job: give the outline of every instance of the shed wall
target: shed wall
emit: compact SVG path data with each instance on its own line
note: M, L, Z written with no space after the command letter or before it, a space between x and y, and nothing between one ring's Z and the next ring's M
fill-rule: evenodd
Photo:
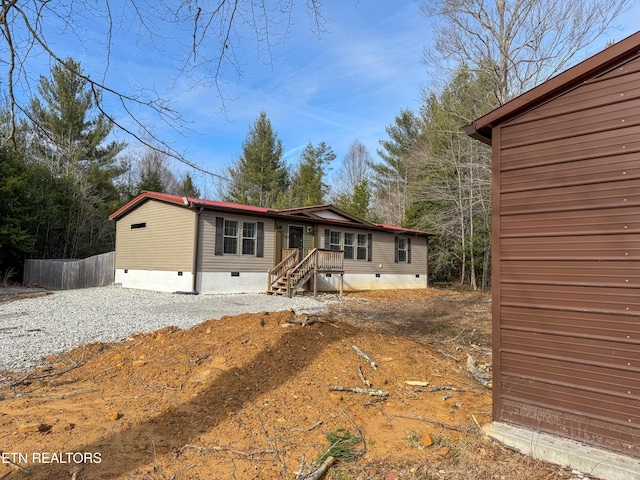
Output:
M636 58L515 119L493 129L494 166L494 319L494 371L494 420L512 422L640 457L640 57Z

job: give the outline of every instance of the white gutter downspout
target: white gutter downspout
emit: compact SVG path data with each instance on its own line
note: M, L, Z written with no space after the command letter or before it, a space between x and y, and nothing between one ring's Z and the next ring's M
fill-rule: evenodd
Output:
M426 239L426 287L429 288L429 276L428 278L429 272L429 268L428 264L429 260L429 237L427 234Z
M192 272L192 291L195 295L198 293L196 288L197 286L197 276L198 258L199 236L199 217L203 210L203 207L199 207L201 208L194 209L195 214L194 227L194 244L193 249Z

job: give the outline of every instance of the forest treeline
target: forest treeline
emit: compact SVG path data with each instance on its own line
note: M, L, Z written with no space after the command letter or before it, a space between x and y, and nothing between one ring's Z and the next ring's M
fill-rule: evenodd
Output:
M386 130L389 137L381 140L377 161L360 141L355 138L341 162L326 142L306 145L295 164L289 166L283 157L284 148L265 111L261 111L247 134L240 157L221 175L229 180L218 183L218 198L233 202L279 208L331 203L344 211L372 221L422 229L433 233L431 260L434 278L443 281L470 279L474 268L486 283L488 277L486 252L489 244L489 156L486 149L465 137L460 129L463 118L470 119L491 105L477 100L488 96L479 80L464 67L444 93L427 97L421 111L402 110ZM201 194L190 174L175 175L166 154L148 147L130 148L123 142L109 141L113 126L106 115L97 110L93 91L76 74L82 66L70 57L63 65L52 68L50 77L41 77L37 95L31 102L26 116L19 124L15 143L5 143L0 149L0 281L19 280L25 258L82 258L114 249L115 228L108 216L143 190L164 192L196 197Z
M421 92L422 103L416 111L402 108L386 127L386 134L373 154L356 138L339 162L327 140L308 144L293 165L283 159L284 147L265 111L259 112L243 143L241 155L218 177L217 197L228 201L278 208L328 203L370 221L430 231L430 281L463 283L475 288L488 288L490 282L491 248L491 161L488 147L464 135L462 126L577 62L587 47L603 35L614 20L629 7L631 0L576 0L570 3L535 0L487 2L480 0L439 0L424 3L421 12L432 19L433 48L425 49L424 59L431 87ZM26 105L16 106L12 68L8 75L9 92L0 108L0 128L4 141L0 145L0 283L20 279L25 258L82 258L114 249L115 226L107 216L145 189L196 197L201 193L191 174L174 172L167 148L155 137L132 146L112 139L115 124L103 107L100 84L92 81L75 59L53 56L51 74L40 79L36 93ZM10 59L21 53L9 42ZM108 89L124 102L127 95ZM8 8L19 9L14 2Z
M196 197L199 193L190 174L179 177L172 172L166 155L152 148L130 149L125 143L111 140L113 125L107 115L95 109L100 96L77 74L82 72L80 63L69 57L63 64L54 66L49 77L40 77L37 95L30 102L23 117L16 124L16 131L11 136L4 132L3 138L13 137L0 146L0 283L21 279L24 260L28 258L50 258L57 259L82 258L113 250L115 241L115 227L108 216L143 190L169 191ZM0 128L10 129L10 109L6 105L0 108Z

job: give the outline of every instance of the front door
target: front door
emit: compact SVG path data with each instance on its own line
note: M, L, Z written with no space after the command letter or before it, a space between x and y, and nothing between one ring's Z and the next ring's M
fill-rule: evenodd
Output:
M299 261L301 261L303 257L303 242L304 228L299 226L289 226L289 239L288 248L292 249L296 247L299 251Z

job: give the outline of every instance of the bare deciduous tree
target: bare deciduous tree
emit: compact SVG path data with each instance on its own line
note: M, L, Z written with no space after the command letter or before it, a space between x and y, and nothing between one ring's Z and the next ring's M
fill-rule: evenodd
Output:
M320 0L218 0L211 2L200 0L183 0L176 2L158 2L151 0L107 0L101 3L90 0L57 0L53 2L37 0L3 0L0 4L0 47L3 82L9 99L9 139L15 143L15 128L19 112L29 118L29 113L21 99L30 96L33 80L30 75L45 57L51 65L63 66L68 52L62 50L67 42L58 39L72 37L77 45L93 52L102 51L104 70L90 73L73 72L89 85L99 109L122 131L155 150L160 145L163 152L197 169L202 170L157 137L147 119L136 113L142 106L146 111L145 117L151 115L175 128L187 128L185 121L169 101L153 90L133 86L130 91L119 91L109 79L112 54L119 36L127 32L136 35L135 43L144 46L146 55L157 55L174 68L175 80L186 81L188 88L198 85L205 85L217 91L222 111L225 100L221 80L225 73L243 74L238 51L252 42L259 58L267 62L271 61L272 48L286 37L292 18L292 14L299 4L304 5L312 17L313 29L317 34L323 31ZM116 101L128 115L130 127L108 114L103 107L106 101ZM167 58L167 42L181 52L177 58ZM89 44L88 39L98 42Z
M352 214L366 219L370 213L371 188L370 182L372 158L366 146L356 138L351 144L347 153L344 157L340 168L336 171L332 187L331 200L336 206Z
M370 173L370 166L372 162L371 156L366 146L356 138L350 145L348 150L343 159L340 167L336 172L332 189L333 195L352 195L356 186L364 180L368 180Z
M434 20L433 32L434 45L424 49L424 62L436 70L448 65L453 69L464 62L477 72L484 72L491 77L495 96L498 104L504 104L510 99L568 68L587 47L609 30L614 20L632 4L632 0L578 0L568 1L546 0L431 0L423 5L422 12Z

